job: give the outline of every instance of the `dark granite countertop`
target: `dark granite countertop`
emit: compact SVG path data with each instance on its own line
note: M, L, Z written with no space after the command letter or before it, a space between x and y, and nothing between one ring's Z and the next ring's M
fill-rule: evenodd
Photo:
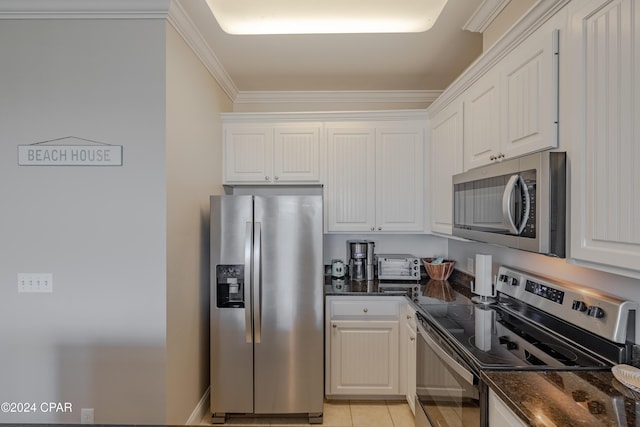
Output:
M446 281L434 281L428 277L424 277L418 282L406 281L408 282L381 282L377 280L369 281L341 280L332 279L331 276L325 276L324 295L326 296L405 296L407 291L399 288L419 285L419 295L427 295L430 287L444 284L454 290L470 298L471 297L470 282L474 277L455 269L450 278ZM397 287L397 291L390 289L390 283Z
M636 394L616 380L610 371L484 371L481 376L489 386L509 407L517 415L529 426L636 426L640 425L640 393Z

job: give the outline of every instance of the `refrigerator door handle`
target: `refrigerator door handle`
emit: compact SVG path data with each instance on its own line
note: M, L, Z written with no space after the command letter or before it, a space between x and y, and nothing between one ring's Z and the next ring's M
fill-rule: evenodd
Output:
M252 246L253 229L252 222L246 222L245 245L244 279L244 297L245 317L245 321L246 343L252 343L251 317L251 268Z
M254 335L255 343L261 343L261 293L262 289L261 276L261 252L262 248L261 233L261 223L256 221L254 228L254 253L253 260L254 264L253 273L253 292L254 298L253 303L254 317Z

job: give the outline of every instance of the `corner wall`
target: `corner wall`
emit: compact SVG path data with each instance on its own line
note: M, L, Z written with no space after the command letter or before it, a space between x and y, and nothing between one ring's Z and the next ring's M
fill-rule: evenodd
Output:
M220 113L232 111L232 103L195 55L172 26L167 23L167 256L167 350L166 387L167 393L166 424L185 424L209 386L209 195L224 193L221 185L222 171L222 133Z
M165 83L165 20L73 20L47 19L0 21L0 253L0 402L35 402L35 413L0 413L0 423L80 423L80 408L95 408L95 423L164 423L165 393L166 302ZM17 146L31 144L71 136L123 147L123 166L17 166ZM17 273L53 273L53 293L17 293ZM42 411L41 403L71 403L71 412Z

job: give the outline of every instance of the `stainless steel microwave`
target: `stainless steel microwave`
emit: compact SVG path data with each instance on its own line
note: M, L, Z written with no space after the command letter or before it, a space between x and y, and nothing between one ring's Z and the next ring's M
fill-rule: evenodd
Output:
M453 176L453 236L564 258L565 254L566 226L566 153L545 151L515 159L489 165Z

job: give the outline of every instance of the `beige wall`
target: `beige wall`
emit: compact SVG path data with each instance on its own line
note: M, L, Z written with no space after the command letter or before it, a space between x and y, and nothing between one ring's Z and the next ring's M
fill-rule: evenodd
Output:
M538 1L536 0L512 0L494 20L485 31L483 34L483 51L487 50L514 24Z
M220 112L232 111L232 103L213 78L171 25L167 24L167 350L166 387L167 393L166 424L184 424L205 393L209 384L209 195L222 193L221 180L222 136Z

